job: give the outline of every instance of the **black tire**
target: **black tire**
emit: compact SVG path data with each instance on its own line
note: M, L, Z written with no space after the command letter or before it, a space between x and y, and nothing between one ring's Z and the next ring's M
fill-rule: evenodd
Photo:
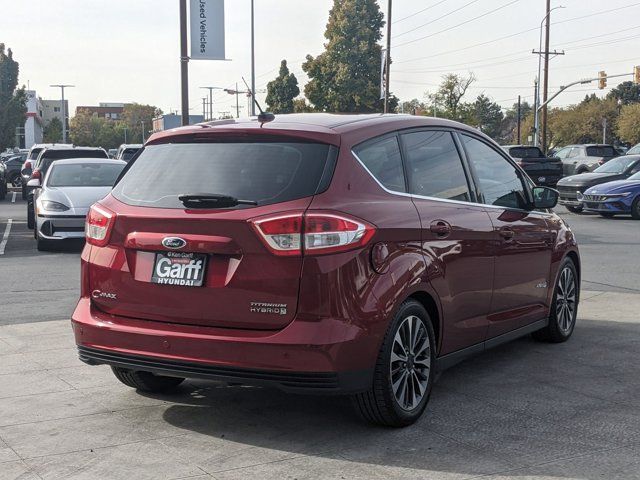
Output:
M35 228L35 213L34 209L33 200L32 201L28 201L27 206L27 226L30 230Z
M601 212L598 214L604 218L611 219L609 218L614 218L615 214L613 213L605 213Z
M571 336L575 327L577 315L580 293L580 286L579 279L574 262L569 258L565 258L558 271L558 277L555 283L549 323L546 327L532 334L535 340L553 343L559 343L567 341ZM573 277L574 287L573 294L569 288L562 296L562 289L561 284L566 270ZM570 314L566 317L558 310L559 306L562 310L562 304L570 306L571 302L569 299L573 295L573 305ZM561 296L567 299L563 303L560 299Z
M8 191L6 181L0 181L0 200L4 200L6 198L7 192Z
M53 249L52 246L52 242L36 237L36 242L37 250L42 252L45 251L50 251Z
M22 200L27 200L27 195L26 184L24 183L22 183L21 188L21 194Z
M435 377L435 336L430 317L424 307L419 303L413 300L408 300L402 304L390 325L383 341L374 370L373 384L369 390L352 396L353 405L358 413L368 422L380 425L395 427L403 427L414 423L422 414L428 402ZM420 322L414 321L418 328L414 330L419 336L421 331L427 336L418 337L416 349L424 350L428 340L428 350L414 356L415 350L411 350L406 363L401 360L392 361L392 352L397 352L398 344L396 340L396 335L403 335L398 331L406 326L406 321L411 322L415 316ZM414 381L422 377L425 388L421 397L411 397L418 400L412 408L408 409L401 406L394 393L392 368L394 364L398 365L396 372L396 377L404 375L405 383L400 380L396 381L399 387L396 391L405 390L407 383L413 386L410 391L420 393L420 386L416 390ZM428 357L429 369L424 368ZM415 379L409 383L405 379Z
M16 172L10 176L9 181L13 187L21 187L22 183L22 178L19 172Z
M571 213L578 214L582 213L583 209L583 207L582 206L578 207L572 206L566 206L567 210L571 212Z
M640 196L636 197L632 204L631 211L632 218L636 220L640 220Z
M117 379L124 384L137 390L150 393L164 393L169 392L175 389L186 379L182 378L156 375L149 372L131 370L119 367L112 367L112 370Z

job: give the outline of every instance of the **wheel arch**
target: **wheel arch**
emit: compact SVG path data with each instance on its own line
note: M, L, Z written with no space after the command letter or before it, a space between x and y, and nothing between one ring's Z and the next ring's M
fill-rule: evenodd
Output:
M441 311L438 303L432 293L425 290L417 290L408 295L404 301L409 300L415 300L423 306L429 315L431 319L434 332L436 338L437 350L440 351L442 336L442 324Z

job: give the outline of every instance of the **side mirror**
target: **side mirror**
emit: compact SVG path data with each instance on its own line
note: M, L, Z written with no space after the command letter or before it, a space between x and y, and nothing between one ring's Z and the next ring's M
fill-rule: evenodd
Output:
M543 187L537 186L532 189L533 203L533 207L536 209L549 209L553 208L557 205L559 197L559 193L558 191L548 187Z
M33 188L38 188L41 186L40 181L39 179L32 179L28 181L27 186Z

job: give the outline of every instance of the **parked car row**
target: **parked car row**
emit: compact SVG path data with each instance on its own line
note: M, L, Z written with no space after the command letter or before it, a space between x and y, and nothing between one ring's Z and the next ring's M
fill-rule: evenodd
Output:
M24 192L27 202L27 227L34 230L38 250L47 250L63 240L83 237L85 218L90 206L108 193L126 162L119 160L111 160L103 148L59 145L37 145L33 147L20 173L23 179ZM37 154L32 153L37 149Z

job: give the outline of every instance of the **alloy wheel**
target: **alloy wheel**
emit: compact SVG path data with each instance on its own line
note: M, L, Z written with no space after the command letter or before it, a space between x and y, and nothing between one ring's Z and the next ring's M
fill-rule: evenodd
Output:
M421 319L414 315L410 315L402 321L396 333L392 346L390 364L390 373L392 390L396 401L401 408L408 411L413 410L419 406L427 390L431 366L431 349L428 331Z
M568 334L573 326L576 306L576 285L574 273L571 268L566 267L561 271L556 294L556 315L559 329L565 334Z

